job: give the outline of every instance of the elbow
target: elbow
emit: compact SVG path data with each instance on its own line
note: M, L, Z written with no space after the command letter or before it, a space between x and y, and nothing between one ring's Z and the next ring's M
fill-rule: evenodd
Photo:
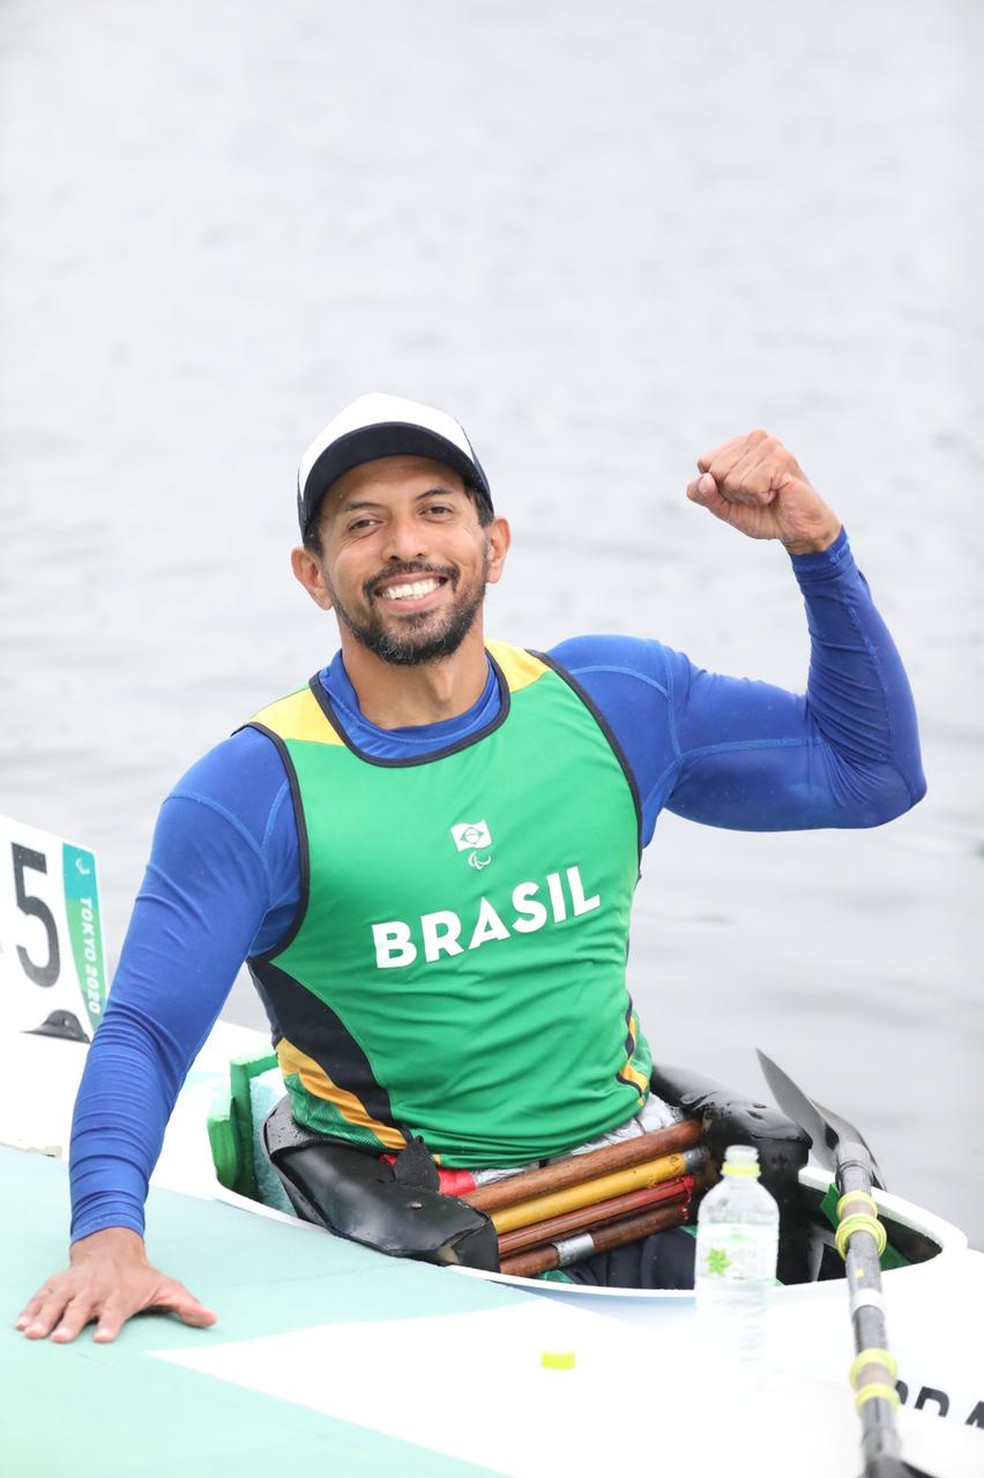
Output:
M900 815L914 807L925 797L928 788L917 745L907 763L899 765L898 772L900 780L906 791L907 797L906 804L902 805L896 814Z
M927 791L927 783L921 766L918 762L913 765L900 769L892 768L881 772L878 783L867 796L870 818L861 824L872 827L886 824L897 819L909 811L922 800Z
M911 796L909 810L925 797L928 787L924 772L920 766L916 766L915 771L910 781L910 792Z

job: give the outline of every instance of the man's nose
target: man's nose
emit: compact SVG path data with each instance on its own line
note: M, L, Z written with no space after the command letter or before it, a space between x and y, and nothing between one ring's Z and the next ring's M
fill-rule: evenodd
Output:
M398 516L391 519L387 525L383 552L387 559L407 561L426 557L429 544L426 527L416 517Z

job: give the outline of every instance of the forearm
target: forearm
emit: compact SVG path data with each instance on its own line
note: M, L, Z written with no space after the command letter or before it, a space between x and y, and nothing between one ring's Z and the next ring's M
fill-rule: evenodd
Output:
M160 1026L141 1018L140 1013L111 997L106 1014L90 1050L75 1109L70 1152L73 1242L109 1227L128 1228L142 1235L147 1186L158 1157L171 1110L194 1051L190 1043L180 1044ZM126 996L125 982L119 995Z
M104 1018L91 1047L76 1105L71 1144L72 1234L75 1240L112 1225L143 1231L143 1202L173 1106L186 1074L219 1013L268 906L267 882L259 857L214 809L183 799L170 800L162 812L144 885L137 899Z
M674 696L679 754L666 805L688 818L720 826L761 830L876 826L911 808L925 791L912 696L901 659L841 536L825 553L793 560L806 602L811 644L809 683L804 697L763 684L745 682L692 670L678 677Z
M125 956L103 1020L91 1047L75 1107L70 1154L73 1241L108 1227L125 1227L142 1234L144 1227L144 1205L149 1181L160 1152L166 1127L185 1076L224 1001L228 989L219 962L212 990L180 990L175 979L168 999L149 1013L126 974L128 967Z
M925 793L915 708L909 682L897 648L870 595L867 584L855 565L846 539L843 535L824 556L794 558L793 566L805 597L811 648L807 703L811 719L841 764L841 775L849 783L850 770L872 765L885 765L896 772L912 805Z

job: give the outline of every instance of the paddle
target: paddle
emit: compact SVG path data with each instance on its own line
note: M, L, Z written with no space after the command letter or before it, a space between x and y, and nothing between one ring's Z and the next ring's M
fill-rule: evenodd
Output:
M873 1187L884 1188L872 1155L858 1129L811 1099L769 1058L758 1049L762 1071L779 1107L811 1135L815 1155L826 1168L834 1171L841 1197L838 1207L837 1248L844 1257L856 1356L850 1373L863 1430L864 1478L930 1478L903 1459L894 1413L898 1398L894 1383L896 1366L888 1348L879 1259L886 1238L871 1193Z
M463 1193L459 1197L476 1209L491 1214L539 1196L559 1192L613 1172L625 1170L644 1162L696 1147L702 1138L703 1128L700 1119L686 1119L660 1129L606 1146L597 1150L567 1156L535 1170L522 1172Z

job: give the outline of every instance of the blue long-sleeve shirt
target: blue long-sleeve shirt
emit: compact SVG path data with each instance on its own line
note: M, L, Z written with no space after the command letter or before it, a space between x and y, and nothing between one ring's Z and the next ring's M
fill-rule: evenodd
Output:
M642 800L643 844L650 842L661 809L707 824L756 831L879 825L909 809L925 792L913 702L901 660L842 534L828 551L791 560L806 603L812 650L807 693L800 696L761 682L710 674L656 641L612 636L579 637L563 642L550 653L588 692L624 752ZM274 950L286 936L300 901L299 845L288 779L274 743L256 730L244 728L212 750L185 775L164 802L103 1022L93 1042L76 1107L70 1151L74 1240L111 1225L143 1230L143 1203L169 1115L185 1074L217 1017L245 958ZM497 711L500 692L491 669L482 696L468 712L440 724L382 731L364 719L339 655L319 676L354 745L381 758L413 758L442 748L486 727Z

